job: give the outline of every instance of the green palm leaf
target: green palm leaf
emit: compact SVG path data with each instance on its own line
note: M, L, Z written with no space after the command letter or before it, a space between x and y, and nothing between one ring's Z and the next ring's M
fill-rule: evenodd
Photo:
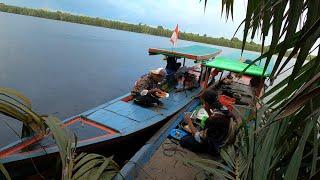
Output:
M29 99L19 92L13 89L8 88L0 87L0 94L13 97L17 97L15 98L18 99L20 103L24 104L25 105L29 108L31 108L31 103Z
M35 132L40 133L44 133L45 127L44 121L43 118L33 111L31 109L31 104L29 100L24 96L20 93L14 90L5 88L0 88L0 113L2 113L5 115L9 116L22 122L23 122L23 124L31 129Z
M7 180L11 180L10 176L6 169L5 168L2 164L0 161L0 174L1 172ZM1 174L0 175L1 178Z
M79 161L75 161L75 165L73 171L72 179L88 179L88 178L93 180L104 179L112 179L116 174L119 170L119 166L112 160L112 156L108 158L106 158L103 156L96 154L84 154L86 155L81 155L81 157L77 159Z
M314 129L314 141L313 139L314 144L313 149L313 155L311 169L310 177L314 176L316 172L317 166L318 151L319 141L318 136L319 128L317 124L315 124Z
M72 160L74 155L75 143L75 137L68 132L67 130L62 127L61 126L61 121L55 117L49 116L45 119L47 121L45 121L49 128L52 133L56 143L59 149L60 158L62 163L62 179L70 179L72 174L73 164Z
M221 169L214 166L221 163L218 162L207 160L204 162L200 159L183 159L181 160L195 167L197 167L202 169L207 172L211 173L220 177L222 177L230 179L236 179L228 173L225 171L230 171L230 168L225 166L222 166L225 168ZM209 162L211 163L208 163Z
M302 136L299 143L297 148L292 157L284 178L286 180L288 180L297 179L300 166L303 154L303 153L307 139L308 138L310 133L313 128L313 127L316 122L316 120L312 120L311 122L310 119L307 123ZM318 122L320 119L319 117Z

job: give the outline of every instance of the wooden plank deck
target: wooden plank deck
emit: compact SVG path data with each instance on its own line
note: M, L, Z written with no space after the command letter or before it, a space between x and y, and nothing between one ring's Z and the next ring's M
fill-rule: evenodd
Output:
M150 179L165 180L187 180L204 179L209 178L201 169L188 165L183 162L183 159L190 159L199 158L199 155L181 147L180 145L173 143L170 139L166 139L163 143L157 150L151 158L149 162L142 167L138 175L133 179L145 180ZM200 156L203 157L204 155Z

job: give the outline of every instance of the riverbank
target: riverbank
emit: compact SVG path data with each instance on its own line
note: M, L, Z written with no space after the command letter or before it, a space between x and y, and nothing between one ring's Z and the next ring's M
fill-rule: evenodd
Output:
M68 13L58 11L54 12L42 9L33 9L7 5L0 2L0 11L4 12L24 15L37 17L56 20L64 21L74 23L83 24L101 27L133 32L153 35L165 37L170 37L172 33L172 30L166 29L161 26L156 27L152 27L145 24L133 24L111 20L104 19L85 16L76 15ZM201 35L193 33L184 32L180 32L179 39L209 44L241 49L242 43L238 38L234 38L231 40L222 37L218 38L210 37L206 35ZM253 42L247 42L245 48L247 50L253 51L260 52L262 46Z

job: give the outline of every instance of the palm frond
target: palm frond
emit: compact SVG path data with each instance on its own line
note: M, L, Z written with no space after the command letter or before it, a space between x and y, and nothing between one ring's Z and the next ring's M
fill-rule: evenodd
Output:
M296 150L293 155L289 164L288 168L284 177L285 180L288 180L297 179L298 177L299 170L303 154L303 153L307 139L309 136L312 130L314 125L317 121L317 118L316 120L312 120L308 121L305 128L302 136ZM320 120L319 118L318 121Z
M281 71L294 55L297 55L297 59L292 73L290 77L289 85L293 84L293 81L297 75L306 58L319 37L320 31L319 20L320 22L320 14L318 10L320 7L319 1L315 0L306 1L302 0L275 0L277 1L267 0L262 1L254 0L249 0L247 6L243 37L243 46L244 48L249 33L251 33L251 38L255 37L257 29L261 28L261 33L262 43L264 47L265 38L268 36L270 29L272 29L272 37L269 49L266 53L267 61L266 66L270 61L271 55L279 53L271 74L271 79L274 80L277 76L276 72L280 73ZM283 60L286 53L290 48L294 48L290 55L280 68L280 65ZM222 7L229 7L231 1L222 0ZM229 8L225 8L227 19L229 13L233 13ZM297 25L302 22L302 27L298 30ZM281 35L285 35L285 37L279 43ZM305 21L302 21L303 17L305 17Z
M10 89L6 88L0 88L0 113L18 120L22 122L27 127L28 127L37 133L44 133L46 127L45 126L43 118L33 111L31 109L31 105L30 100L20 93L15 90Z
M55 140L57 144L59 149L60 157L62 164L62 179L68 180L71 179L100 179L107 178L111 179L119 171L119 167L112 159L112 157L107 158L101 155L97 154L92 154L82 153L77 156L75 152L76 144L75 146L76 141L76 137L69 132L68 130L61 126L61 121L56 118L50 116L46 118L46 123L53 134Z
M272 87L272 88L267 90L267 91L263 96L263 98L272 96L277 95L272 93L278 92L278 95L280 90L286 88L290 78L290 77L291 76L287 77L277 84ZM313 60L311 60L307 63L301 68L299 73L298 76L300 76L305 73L311 71L312 67L315 65L316 61L314 58ZM274 102L271 100L268 103ZM287 91L287 90L288 89L284 90ZM272 98L275 99L277 98Z
M4 87L0 87L0 94L13 97L18 97L14 99L16 99L21 103L28 107L29 108L31 108L31 101L26 97L22 94L14 89L6 88Z
M231 171L230 168L230 167L225 166L218 162L213 160L194 159L182 159L183 162L198 168L200 168L207 172L223 178L232 179L236 179L232 176L234 176L235 172ZM232 175L229 174L231 173Z
M44 119L47 121L45 121L47 125L52 133L56 143L59 149L59 152L62 165L62 179L70 179L72 174L73 164L73 159L75 147L75 137L69 133L66 129L61 126L61 121L55 117L49 116Z
M320 87L318 87L309 91L309 92L297 97L293 99L285 106L283 108L277 118L278 119L282 119L294 113L298 110L308 102L314 98L314 94L320 94ZM314 111L316 111L315 109Z
M5 168L2 164L0 161L0 174L1 172L7 180L11 180L11 178L9 174ZM1 174L0 175L1 178Z
M316 124L314 126L314 133L313 137L314 135L313 143L314 141L313 152L312 163L311 167L310 178L315 175L317 167L318 152L319 140L318 136L319 132L319 127L316 122Z
M84 153L79 155L81 157L76 160L78 161L74 161L75 165L73 171L72 179L90 179L94 180L103 179L111 179L116 175L119 170L119 166L112 160L113 157L106 158L103 156L96 154L86 154Z

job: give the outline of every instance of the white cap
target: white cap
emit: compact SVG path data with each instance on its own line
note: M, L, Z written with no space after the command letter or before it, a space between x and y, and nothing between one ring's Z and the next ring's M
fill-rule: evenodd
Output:
M149 90L143 90L140 92L141 96L143 96L147 95L148 91Z
M164 68L159 68L157 69L149 71L153 74L160 75L164 77L165 75L166 77L166 72Z

